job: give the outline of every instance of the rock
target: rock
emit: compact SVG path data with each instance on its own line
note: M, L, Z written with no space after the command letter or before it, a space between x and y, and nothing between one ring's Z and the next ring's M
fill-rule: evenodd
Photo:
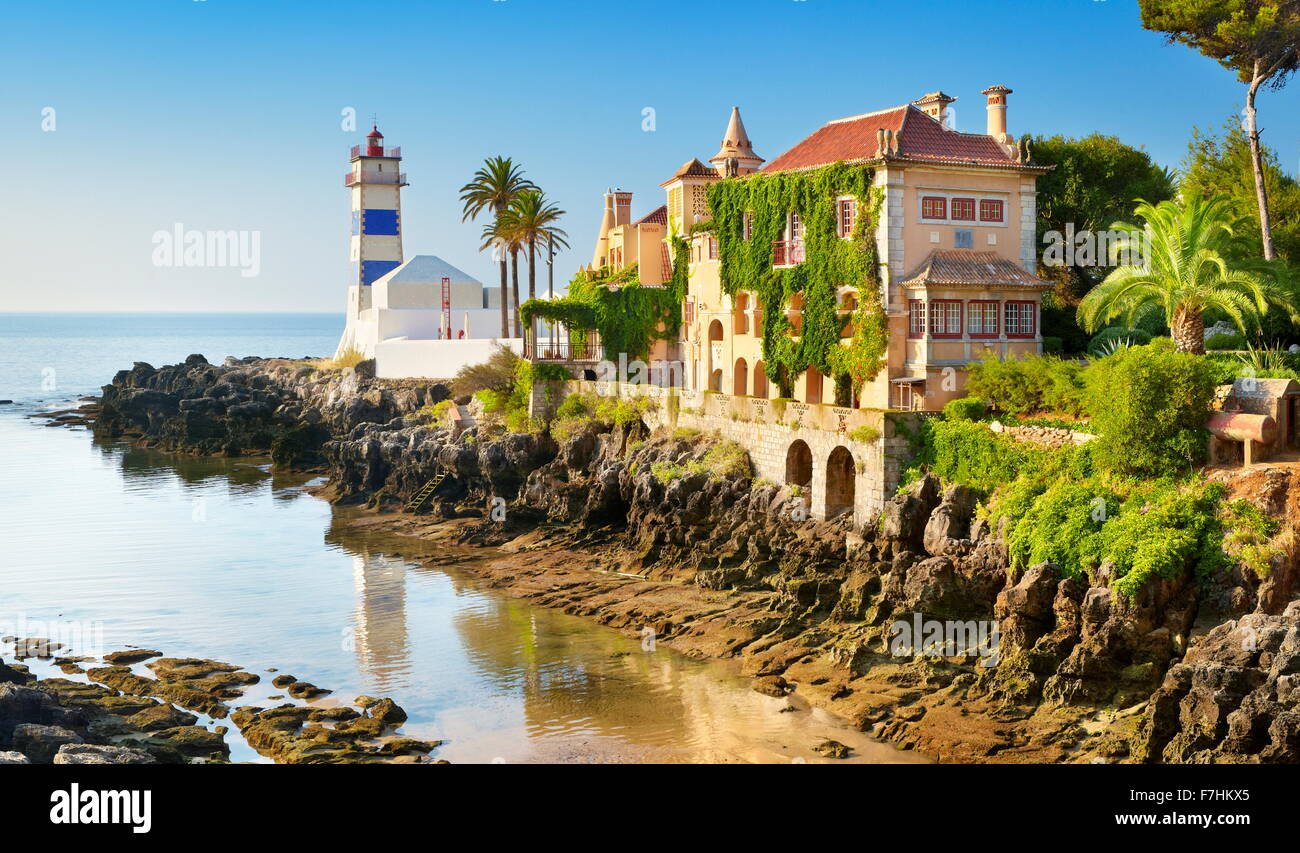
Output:
M291 675L286 674L284 675L278 675L272 679L272 685L277 688L285 688L297 681L296 677Z
M318 687L308 682L297 681L290 684L287 689L288 694L295 698L310 699L329 694L332 691Z
M225 761L229 755L229 749L222 735L208 730L201 726L184 725L157 731L153 737L173 747L184 756L219 761Z
M182 726L193 726L199 719L194 715L177 709L168 703L162 703L128 717L127 721L141 731L152 732Z
M976 494L964 486L954 485L946 490L940 503L932 512L922 534L922 543L925 551L933 556L939 556L952 550L954 541L968 538L970 531L970 524L976 503Z
M111 664L122 665L129 665L141 662L150 658L162 656L162 652L154 650L138 649L133 649L114 652L104 655L103 660Z
M384 698L365 709L368 716L392 725L399 725L407 720L407 714L403 709L390 699Z
M826 757L836 759L844 759L849 757L851 753L851 749L847 746L837 741L827 739L812 747L813 751Z
M783 677L776 675L756 677L751 683L754 690L765 695L776 697L784 697L790 690L789 686Z
M52 762L57 765L82 764L98 764L125 765L158 764L157 760L150 754L141 750L111 745L67 744L60 747Z
M31 763L27 757L20 752L12 751L0 751L0 765L29 764Z
M46 764L52 762L60 747L66 744L80 744L84 741L77 733L66 728L29 723L22 723L13 728L12 744L15 749L25 754L34 763Z

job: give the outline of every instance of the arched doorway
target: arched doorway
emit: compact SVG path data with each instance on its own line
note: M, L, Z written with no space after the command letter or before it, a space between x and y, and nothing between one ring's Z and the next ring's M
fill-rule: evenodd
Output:
M796 440L789 446L787 453L785 482L790 485L798 485L806 490L810 488L812 480L812 454L808 445L802 440Z
M754 367L753 388L753 397L766 399L768 395L767 377L766 376L764 362L758 361Z
M830 520L846 511L852 511L854 506L855 464L851 453L844 446L838 446L831 453L827 461L826 484L826 504L825 517Z
M733 395L742 396L747 394L748 386L748 369L747 364L744 358L738 358L735 364L733 374Z
M723 336L724 332L722 323L715 318L708 327L708 346L707 359L709 382L709 389L722 392L723 346Z

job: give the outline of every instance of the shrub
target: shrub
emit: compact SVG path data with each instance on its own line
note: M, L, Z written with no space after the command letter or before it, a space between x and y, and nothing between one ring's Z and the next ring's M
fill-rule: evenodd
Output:
M1052 451L1035 445L1017 442L992 432L985 424L971 421L928 419L921 424L922 438L919 452L912 464L925 467L944 480L965 485L985 495L992 493L998 486L1015 480L1021 472L1042 464L1041 458Z
M592 409L584 394L574 393L566 397L556 409L556 418L591 417Z
M1085 373L1088 412L1099 435L1091 452L1099 468L1123 475L1148 478L1176 475L1203 461L1207 452L1208 432L1205 427L1214 390L1214 372L1204 357L1147 346L1129 347L1091 365Z
M879 429L870 425L862 425L849 432L848 437L852 440L863 443L869 444L874 442L879 438L881 433Z
M1000 411L1015 415L1044 410L1060 411L1077 417L1083 414L1082 384L1078 364L1051 356L1028 356L1018 359L1001 360L990 353L969 365L966 386L968 394L986 401Z
M1061 337L1044 336L1042 339L1042 350L1045 355L1061 355L1064 351L1064 343Z
M1087 349L1087 353L1094 358L1104 357L1118 348L1125 346L1142 346L1150 343L1153 335L1141 329L1132 329L1120 327L1108 327L1103 329L1090 340Z
M451 384L451 396L475 395L481 390L508 391L513 387L517 378L517 370L521 360L515 352L503 346L499 346L485 363L464 366L458 371Z
M1240 350L1245 348L1246 344L1246 340L1244 336L1236 333L1228 334L1221 333L1212 335L1205 340L1205 346L1207 350Z
M943 414L947 419L955 421L981 421L987 414L987 407L982 400L972 397L965 397L949 401L943 408Z

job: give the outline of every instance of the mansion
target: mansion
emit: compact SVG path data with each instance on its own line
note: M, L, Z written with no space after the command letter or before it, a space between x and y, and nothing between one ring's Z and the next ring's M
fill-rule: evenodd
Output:
M990 350L1002 358L1041 351L1040 298L1051 283L1035 275L1036 179L1050 168L1033 164L1028 144L1020 144L1007 132L1007 87L987 88L987 133L964 133L951 129L947 110L954 98L937 91L903 105L833 120L769 162L756 153L737 108L733 109L719 150L706 162L691 158L662 184L667 202L638 219L632 219L632 193L609 191L589 273L613 274L636 263L642 286L663 286L673 274L672 236L688 239L688 265L680 331L675 340L655 341L651 361L681 362L683 375L672 382L686 389L765 399L787 396L798 402L883 410L935 410L964 393L965 365ZM709 206L709 187L721 181L750 181L759 176L811 172L837 163L869 167L875 208L864 212L861 197L841 194L834 199L836 237L852 240L860 217L872 216L865 239L874 242L875 280L888 331L883 368L846 399L814 363L785 375L786 396L765 357L764 334L773 335L758 280L724 286L717 222ZM807 262L810 239L799 211L789 210L771 236L771 270L791 269ZM861 296L858 282L832 281L842 345L851 343L851 318ZM794 292L780 308L788 321L782 333L798 348L805 315L804 292ZM752 242L750 214L745 214L743 242Z

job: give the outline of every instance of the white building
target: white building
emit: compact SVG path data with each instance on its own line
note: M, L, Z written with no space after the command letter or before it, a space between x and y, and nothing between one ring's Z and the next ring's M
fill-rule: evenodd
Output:
M376 128L368 135L366 145L352 148L352 169L345 177L345 185L351 189L352 227L350 258L356 272L348 290L346 326L335 357L354 350L376 361L376 375L383 378L450 378L464 365L485 362L499 343L521 352L521 339L500 339L500 289L486 288L476 279L435 255L419 255L403 262L400 191L407 183L405 174L400 171L401 149L383 147L383 138Z

